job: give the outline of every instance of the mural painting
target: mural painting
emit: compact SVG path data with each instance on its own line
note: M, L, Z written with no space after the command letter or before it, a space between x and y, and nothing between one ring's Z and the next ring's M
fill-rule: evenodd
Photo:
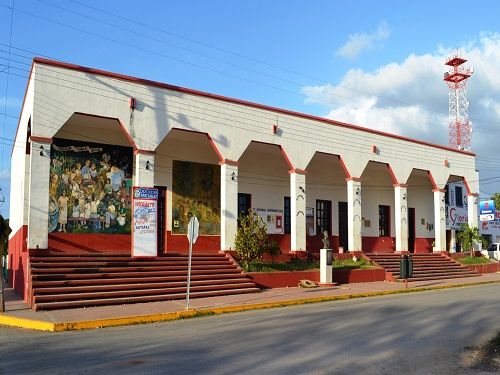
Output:
M187 233L187 227L191 216L196 215L200 224L199 233L207 235L220 235L220 167L216 165L173 160L172 211L172 216L173 220L172 231L173 234L183 234Z
M131 217L130 198L131 194L133 153L131 148L111 145L75 141L63 139L54 139L51 148L51 157L49 195L49 219L48 228L49 232L86 233L108 233L131 234Z

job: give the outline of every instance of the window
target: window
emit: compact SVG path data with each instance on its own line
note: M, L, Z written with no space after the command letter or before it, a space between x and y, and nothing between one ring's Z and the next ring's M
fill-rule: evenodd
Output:
M455 196L456 206L459 207L463 207L463 202L462 187L460 186L455 186Z
M379 205L379 236L388 237L390 236L390 206L383 205Z
M449 198L449 187L447 184L445 187L445 203L448 204L450 203Z
M291 204L290 197L284 197L284 233L286 234L290 234L291 232Z
M251 207L251 194L239 193L238 194L238 216L243 215L241 214L246 215Z
M331 234L331 201L321 200L316 200L316 235L323 235L323 231L327 231L330 236Z

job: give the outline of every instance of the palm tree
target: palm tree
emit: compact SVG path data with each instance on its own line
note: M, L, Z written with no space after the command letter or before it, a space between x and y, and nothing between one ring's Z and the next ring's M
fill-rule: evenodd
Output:
M470 252L470 257L474 257L475 253L473 245L478 242L482 243L483 239L477 227L472 227L465 223L461 224L461 228L459 232L457 232L457 239L461 242L464 249L465 250Z

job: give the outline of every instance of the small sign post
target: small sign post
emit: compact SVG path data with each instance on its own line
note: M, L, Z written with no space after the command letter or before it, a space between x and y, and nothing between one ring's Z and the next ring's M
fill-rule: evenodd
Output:
M189 310L190 286L191 278L191 272L192 250L192 246L196 241L198 237L199 231L199 222L196 216L192 216L189 222L188 227L188 231L187 235L189 243L188 264L187 288L186 297L186 310Z

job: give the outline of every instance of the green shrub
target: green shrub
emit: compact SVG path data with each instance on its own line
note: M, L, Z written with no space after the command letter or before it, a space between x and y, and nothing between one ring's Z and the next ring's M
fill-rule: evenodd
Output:
M249 263L254 261L261 260L263 255L267 253L274 257L280 254L281 252L276 242L270 239L267 233L267 227L260 217L252 210L250 209L246 215L240 215L238 228L235 240L235 249L240 263L244 269L248 269Z

